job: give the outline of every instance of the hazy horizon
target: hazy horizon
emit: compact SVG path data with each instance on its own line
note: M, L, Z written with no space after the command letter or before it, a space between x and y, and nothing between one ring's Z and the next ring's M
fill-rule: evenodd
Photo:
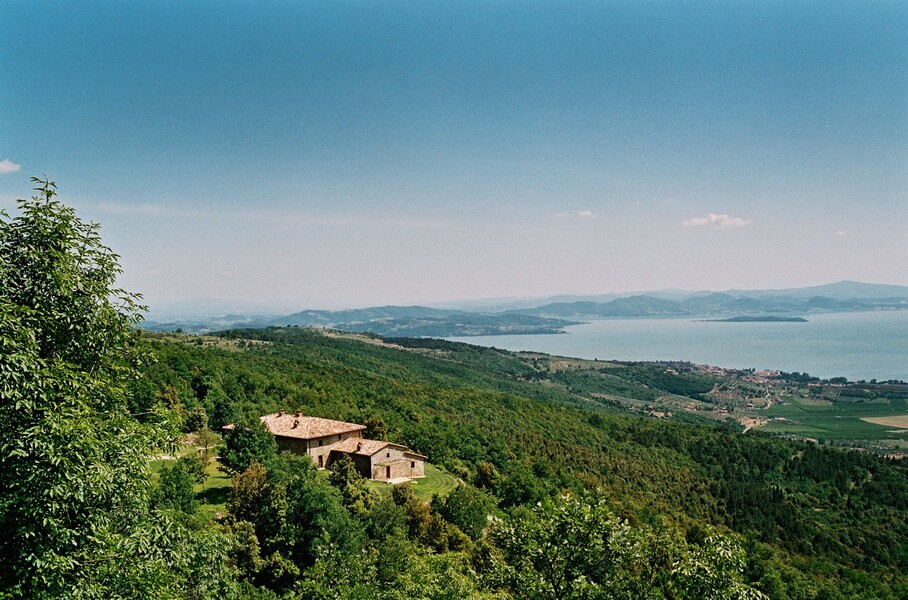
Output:
M894 284L844 281L828 282L819 286L798 286L794 288L740 288L719 290L670 288L643 290L632 290L625 292L605 292L589 294L559 293L523 297L511 296L451 299L425 302L373 303L362 303L354 304L315 298L296 300L281 300L257 302L235 298L202 296L181 298L149 304L149 313L153 321L155 313L171 316L186 316L232 312L242 314L244 310L259 314L279 314L309 310L323 310L336 311L393 305L400 306L424 306L440 308L456 308L468 310L475 306L483 308L496 306L517 305L535 306L540 303L566 298L605 298L605 302L615 298L649 294L682 296L714 293L773 292L807 289L843 283L874 286L901 287L908 291L908 286L898 286Z
M786 289L847 280L908 286L908 5L899 2L625 3L285 3L281 2L39 3L14 0L0 4L0 90L0 208L13 212L15 199L30 195L29 177L47 173L81 217L100 222L103 241L121 255L121 287L143 294L151 306L204 297L304 308L420 304L665 290Z

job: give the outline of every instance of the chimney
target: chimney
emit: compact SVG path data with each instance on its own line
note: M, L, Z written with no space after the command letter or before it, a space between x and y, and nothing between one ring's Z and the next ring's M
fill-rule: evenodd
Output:
M360 451L362 448L362 442L358 442L357 447L357 451Z
M283 410L279 410L278 414L277 415L278 417L282 417L284 414Z
M299 421L296 419L295 418L292 428L297 428L299 424Z
M297 410L294 416L298 418L301 417L301 411L299 410Z

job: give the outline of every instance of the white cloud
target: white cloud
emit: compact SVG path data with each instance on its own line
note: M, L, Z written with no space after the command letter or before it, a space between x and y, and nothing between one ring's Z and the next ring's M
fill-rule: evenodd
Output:
M571 212L563 212L555 213L554 217L558 219L578 218L587 219L595 219L597 218L593 211L589 210L583 210L575 213Z
M6 160L0 161L0 174L7 174L19 172L21 169L21 165L14 163L8 159L4 159Z
M845 230L839 230L834 232L834 235L839 237L843 237L847 235L849 231Z
M738 217L733 217L727 214L722 214L710 213L704 217L695 217L682 221L681 226L687 228L733 229L746 227L752 223L751 220Z

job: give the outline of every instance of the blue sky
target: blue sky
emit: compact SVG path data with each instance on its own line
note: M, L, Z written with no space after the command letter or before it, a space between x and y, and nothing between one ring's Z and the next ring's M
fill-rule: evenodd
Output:
M471 298L664 289L792 288L846 279L908 285L908 5L897 2L75 2L5 1L0 8L0 206L9 207L29 192L28 176L49 173L82 216L102 223L102 237L122 256L124 286L155 303L205 296L305 307L427 302Z

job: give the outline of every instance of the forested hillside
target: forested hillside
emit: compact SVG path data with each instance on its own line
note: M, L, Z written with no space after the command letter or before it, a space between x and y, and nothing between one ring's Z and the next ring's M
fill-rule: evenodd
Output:
M57 200L54 182L35 179L37 197L20 201L18 217L0 216L0 546L0 598L239 598L500 599L903 598L908 596L908 479L904 463L874 455L744 433L736 427L664 421L626 413L627 407L668 397L709 404L723 376L658 364L582 361L536 354L522 355L437 340L377 338L297 328L227 331L218 337L148 334L134 328L141 320L139 298L112 286L120 271L116 255L100 243L96 225L84 222ZM364 423L368 436L405 443L447 472L439 494L427 499L408 485L369 484L342 458L319 472L310 459L281 452L258 416L280 409ZM887 384L866 393L890 392L904 405L899 386Z
M743 580L775 598L852 597L905 597L908 566L908 470L904 464L867 453L843 451L710 425L665 422L616 412L596 379L595 394L585 393L585 373L541 369L545 356L530 360L504 351L435 340L364 340L296 328L225 332L215 344L188 336L146 336L146 342L159 359L136 384L132 409L137 414L154 405L164 389L177 398L184 413L202 406L213 428L284 408L336 419L387 424L387 438L407 444L463 479L500 514L515 514L569 491L576 499L590 493L628 523L696 544L713 531L735 533L746 554L741 565ZM713 387L712 379L668 372L656 366L601 363L613 395L644 399L669 394L697 396ZM413 531L410 540L431 545L433 537ZM476 544L463 560L477 561L483 545ZM251 579L275 587L275 580L259 575ZM507 544L499 543L496 551L506 552Z

